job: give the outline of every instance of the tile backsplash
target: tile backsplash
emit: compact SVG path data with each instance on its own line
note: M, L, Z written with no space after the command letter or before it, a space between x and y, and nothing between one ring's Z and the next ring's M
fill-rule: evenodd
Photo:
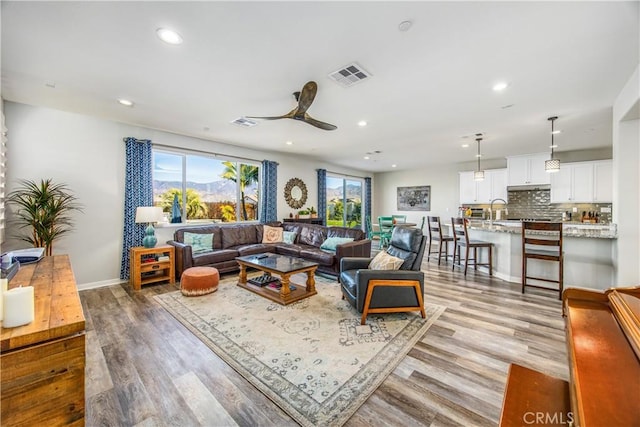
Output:
M580 222L581 218L582 212L591 212L599 214L599 222L604 223L611 223L612 214L601 212L601 208L608 208L611 212L612 203L578 203L574 204L568 203L556 204L558 203L551 204L550 199L550 190L527 190L523 191L509 191L507 208L508 212L507 219L531 218L542 219L548 219L552 221L562 221L562 216L563 212L571 212L572 214L572 222ZM503 204L494 204L494 210L498 208L502 209ZM482 204L475 207L489 208L489 205ZM578 209L576 213L572 212L574 208Z

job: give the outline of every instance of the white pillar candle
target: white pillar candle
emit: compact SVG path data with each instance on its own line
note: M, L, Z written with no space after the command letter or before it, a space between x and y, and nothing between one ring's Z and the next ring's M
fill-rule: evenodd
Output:
M3 319L3 312L4 300L3 296L6 291L7 293L8 285L8 279L4 278L1 278L0 281L0 321L4 320Z
M15 327L28 324L34 320L34 289L31 285L24 287L19 287L11 289L3 293L4 313L3 326L4 328Z

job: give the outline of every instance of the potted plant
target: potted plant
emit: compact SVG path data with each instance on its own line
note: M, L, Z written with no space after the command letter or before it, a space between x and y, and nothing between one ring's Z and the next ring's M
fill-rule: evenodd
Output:
M312 205L309 209L309 213L311 218L317 218L317 212L313 206Z
M298 212L298 218L309 218L309 211L307 209L303 209L299 211Z
M30 234L20 234L15 237L31 244L35 247L44 247L46 255L52 255L53 244L55 240L72 230L73 225L71 215L73 211L82 211L81 207L76 202L76 198L64 184L54 184L51 179L41 180L39 184L33 181L21 180L19 186L7 196L7 203L16 206L15 219L18 229L30 229Z

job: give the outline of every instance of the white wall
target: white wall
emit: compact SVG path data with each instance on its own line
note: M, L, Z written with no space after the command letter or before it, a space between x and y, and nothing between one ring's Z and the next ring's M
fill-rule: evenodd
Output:
M406 214L408 222L414 222L419 224L423 216L440 216L442 221L449 221L451 217L456 216L459 203L459 191L458 168L452 165L432 166L421 169L382 173L376 173L374 177L374 193L373 198L374 202L372 214L373 222L377 222L376 218L381 215ZM424 185L431 185L431 210L427 212L423 211L397 211L397 187L410 186L421 186Z
M291 212L284 199L284 186L289 179L295 177L302 179L308 187L308 200L306 206L317 206L317 168L325 168L335 172L364 177L365 173L303 158L252 150L119 123L73 113L5 101L4 110L8 132L7 192L12 191L19 179L38 180L51 177L56 183L66 183L84 206L83 213L74 214L74 231L54 244L54 254L69 253L78 285L83 288L119 282L120 262L121 258L124 194L125 154L123 136L149 139L158 144L206 151L259 160L267 159L278 162L278 217L283 218ZM8 228L7 241L1 251L27 247L27 243L9 238L16 231ZM166 241L172 229L159 230L159 241Z
M614 195L613 206L615 207L613 220L618 226L618 237L614 250L614 257L617 261L618 265L615 282L616 286L637 286L640 282L640 170L640 117L638 117L638 104L640 100L640 65L635 71L617 98L613 107L613 143Z

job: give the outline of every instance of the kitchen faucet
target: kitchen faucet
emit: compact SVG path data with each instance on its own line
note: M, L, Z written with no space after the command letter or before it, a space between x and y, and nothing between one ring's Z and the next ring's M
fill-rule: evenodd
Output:
M490 201L490 210L489 214L490 218L489 219L491 225L493 222L493 206L494 202L498 201L502 201L505 205L509 203L505 200L501 198L497 198Z

